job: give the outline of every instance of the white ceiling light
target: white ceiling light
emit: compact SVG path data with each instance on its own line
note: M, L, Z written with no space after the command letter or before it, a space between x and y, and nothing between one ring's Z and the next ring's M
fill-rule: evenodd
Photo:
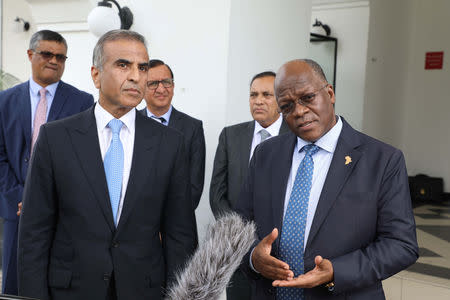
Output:
M128 7L121 8L118 3L114 0L107 0L98 2L98 6L93 9L89 15L87 21L88 21L89 29L95 36L100 36L107 32L111 30L118 29L129 29L133 23L133 15ZM119 13L114 10L109 2L113 2L117 6Z

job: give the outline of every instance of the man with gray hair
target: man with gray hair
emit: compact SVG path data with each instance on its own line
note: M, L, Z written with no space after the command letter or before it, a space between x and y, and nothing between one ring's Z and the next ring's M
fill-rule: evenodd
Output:
M0 93L0 217L4 219L3 246L3 264L2 293L17 295L17 239L19 218L18 205L21 206L22 194L30 157L41 125L46 122L64 118L89 108L93 103L93 96L80 90L60 80L64 72L67 50L67 44L65 40L59 33L48 30L41 30L32 35L27 53L32 69L32 75L28 81Z
M193 218L188 197L188 183L187 160L181 133L151 120L136 111L135 107L144 97L149 59L144 37L135 32L124 30L113 30L102 36L95 46L91 74L94 84L99 91L99 101L93 108L62 121L44 125L39 136L24 192L22 217L19 228L19 294L44 300L91 299L161 299L166 285L172 281L177 270L194 249Z

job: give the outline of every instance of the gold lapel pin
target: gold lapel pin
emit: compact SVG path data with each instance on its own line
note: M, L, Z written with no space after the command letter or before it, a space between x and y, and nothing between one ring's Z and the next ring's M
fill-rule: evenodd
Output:
M351 163L352 161L351 157L349 156L345 156L345 165L347 165Z

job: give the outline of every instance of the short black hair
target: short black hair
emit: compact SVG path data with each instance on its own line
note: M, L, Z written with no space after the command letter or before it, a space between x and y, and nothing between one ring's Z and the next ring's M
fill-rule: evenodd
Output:
M174 76L172 71L169 65L167 65L164 61L157 59L151 59L149 62L149 69L151 69L160 66L166 66L168 69L171 75L171 78L174 79Z
M276 77L276 73L272 71L267 71L259 73L254 76L253 77L250 83L250 88L251 86L254 81L255 80L259 78L268 77Z
M35 50L38 46L40 41L44 40L45 41L54 41L63 44L67 51L67 43L63 36L61 35L57 32L49 30L41 30L33 34L30 40L29 47L30 50Z

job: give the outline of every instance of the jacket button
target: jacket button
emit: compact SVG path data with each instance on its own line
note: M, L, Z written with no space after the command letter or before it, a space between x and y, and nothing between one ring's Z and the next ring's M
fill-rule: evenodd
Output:
M23 160L27 163L29 162L29 158L27 157Z
M275 289L272 287L270 288L268 288L268 293L272 295L275 293Z
M113 243L112 247L114 248L118 248L119 246L119 244L117 243Z

